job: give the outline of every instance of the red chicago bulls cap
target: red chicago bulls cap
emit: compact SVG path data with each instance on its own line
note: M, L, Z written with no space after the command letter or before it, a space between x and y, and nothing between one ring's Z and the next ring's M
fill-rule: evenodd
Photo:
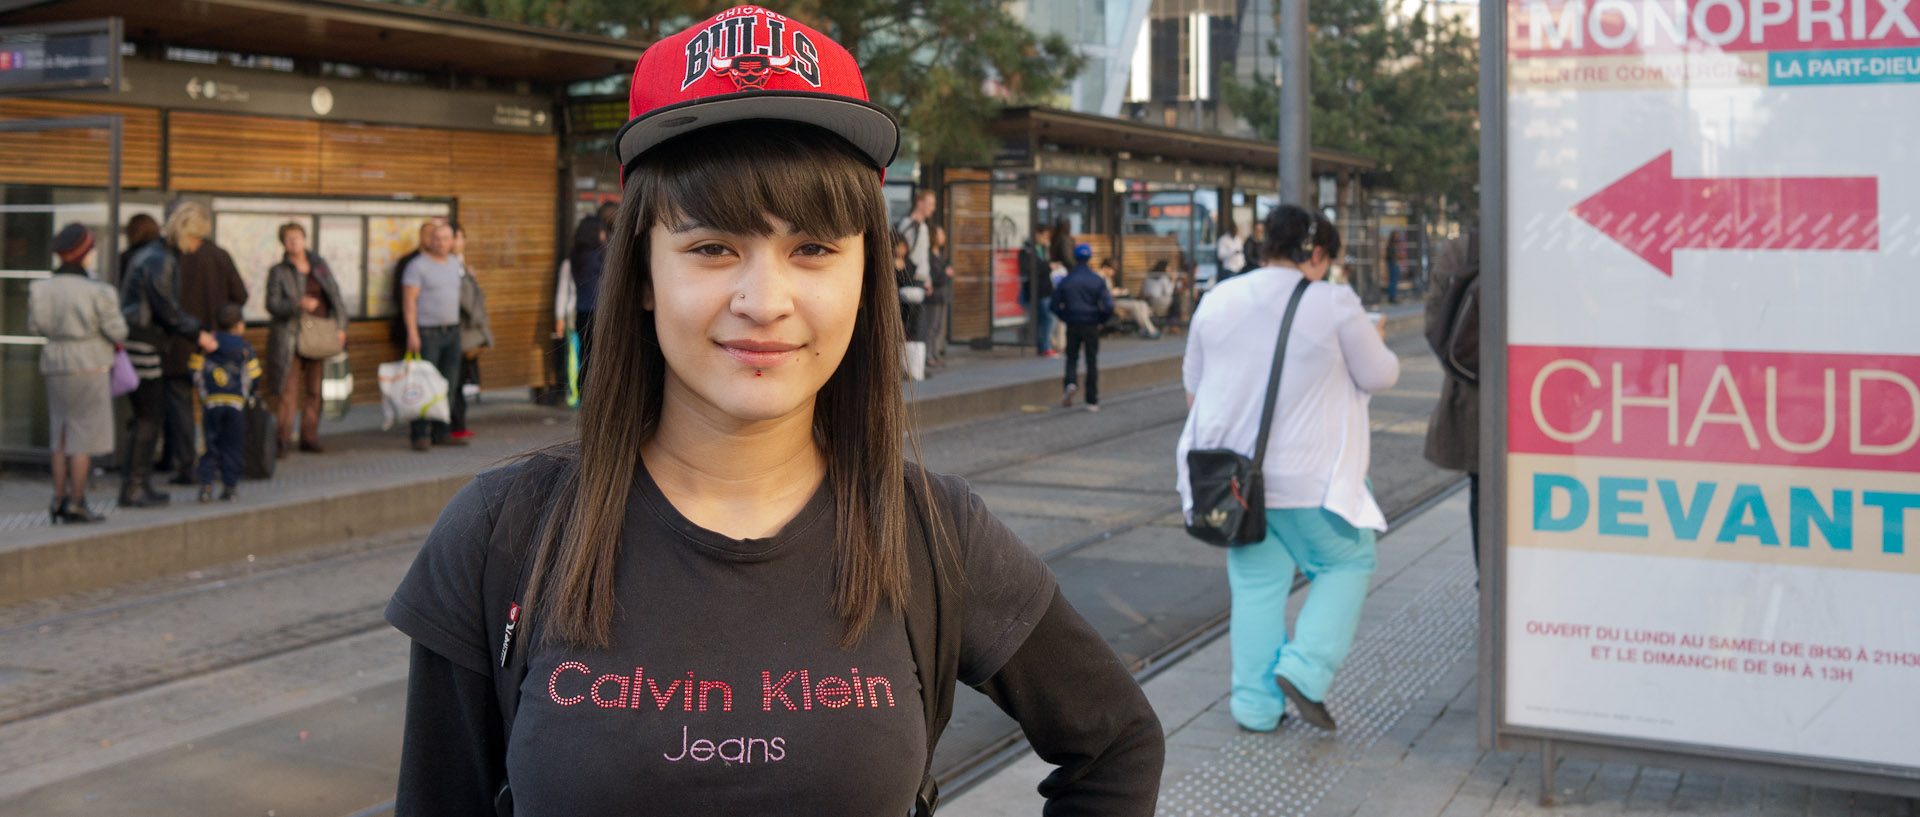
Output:
M617 132L616 151L624 176L638 156L666 140L710 126L744 120L776 120L812 124L844 137L882 170L895 158L899 143L899 126L889 111L870 102L859 66L848 51L814 29L788 17L754 6L739 6L648 47L636 64L630 96L630 120Z

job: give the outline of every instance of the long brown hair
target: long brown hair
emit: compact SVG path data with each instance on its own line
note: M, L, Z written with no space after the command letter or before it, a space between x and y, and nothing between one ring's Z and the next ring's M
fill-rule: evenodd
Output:
M654 315L641 304L650 282L649 235L654 224L700 223L728 233L770 235L769 214L791 224L794 230L825 237L864 235L864 281L847 356L817 394L813 432L826 460L826 477L836 510L834 609L844 625L842 646L857 644L883 601L899 609L906 599L909 577L904 546L906 515L902 441L909 425L900 389L903 331L893 282L890 231L878 173L851 144L823 130L786 123L739 123L715 126L652 148L629 170L618 215L611 226L592 341L594 352L579 420L579 441L552 452L570 463L539 538L525 612L544 635L575 645L605 647L612 642L617 557L642 446L659 430L666 363L657 339Z

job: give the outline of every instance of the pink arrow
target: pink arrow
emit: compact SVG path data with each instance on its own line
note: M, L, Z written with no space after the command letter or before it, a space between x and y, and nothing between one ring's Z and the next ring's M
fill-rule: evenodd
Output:
M1674 249L1708 249L1857 251L1878 249L1877 177L1673 178L1672 154L1669 150L1574 207L1572 212L1671 277Z

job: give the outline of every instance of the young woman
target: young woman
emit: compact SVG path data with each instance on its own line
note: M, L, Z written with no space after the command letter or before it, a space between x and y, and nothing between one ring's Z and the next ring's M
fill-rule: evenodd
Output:
M1065 601L1045 565L954 478L929 475L904 461L907 417L899 389L902 336L881 177L899 142L892 116L869 104L853 58L817 31L759 8L737 8L649 48L635 71L631 120L617 140L625 194L610 235L578 441L478 477L451 502L387 610L388 620L415 640L397 814L491 814L504 801L514 814L824 814L896 817L916 809L939 725L929 726L921 686L976 685L1016 718L1043 757L1062 765L1041 787L1052 814L1152 814L1163 751L1159 724L1122 664ZM929 610L952 625L943 636L958 654L945 673L915 647ZM524 593L509 611L490 609L486 589L525 552ZM793 57L779 66L727 51L729 38ZM526 674L502 697L493 684L519 664ZM687 64L703 69L681 90Z
M1193 312L1183 374L1191 410L1176 450L1183 504L1191 511L1185 454L1194 449L1227 448L1250 453L1256 440L1277 334L1292 292L1303 278L1309 282L1292 325L1264 465L1268 535L1264 542L1228 550L1228 573L1231 592L1232 716L1242 727L1259 732L1275 729L1289 700L1307 722L1327 730L1336 725L1324 704L1333 677L1350 648L1375 559L1374 538L1386 523L1366 481L1369 458L1368 396L1397 382L1398 362L1351 289L1323 282L1342 246L1338 232L1327 218L1288 204L1268 215L1268 265L1219 283ZM1295 567L1312 582L1290 639L1284 618Z

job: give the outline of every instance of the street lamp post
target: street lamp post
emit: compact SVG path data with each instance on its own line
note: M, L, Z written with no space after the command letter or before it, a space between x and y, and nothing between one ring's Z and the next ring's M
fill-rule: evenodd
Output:
M1295 202L1311 208L1309 105L1310 91L1307 28L1308 11L1307 0L1281 0L1279 9L1281 49L1278 77L1280 82L1278 111L1279 125L1279 164L1278 179L1282 203Z

